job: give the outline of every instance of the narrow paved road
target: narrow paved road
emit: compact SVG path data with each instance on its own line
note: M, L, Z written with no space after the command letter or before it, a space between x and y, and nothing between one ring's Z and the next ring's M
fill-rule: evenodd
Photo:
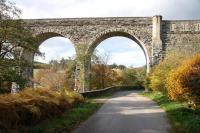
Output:
M77 129L73 132L76 133L169 133L169 132L171 128L169 123L168 122L165 112L161 109L152 101L138 94L138 91L122 91L117 93L103 105L97 113L92 116Z

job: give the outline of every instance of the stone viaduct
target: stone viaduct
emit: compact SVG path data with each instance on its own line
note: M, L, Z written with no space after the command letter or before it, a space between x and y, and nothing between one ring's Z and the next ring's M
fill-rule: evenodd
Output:
M115 36L122 36L131 39L137 43L142 49L146 57L147 73L151 67L156 64L162 59L163 59L168 52L174 50L178 52L182 51L194 53L200 51L200 20L162 20L162 16L154 16L152 17L121 17L99 18L78 18L44 19L32 19L24 20L27 27L33 31L33 35L38 38L38 43L35 45L39 46L44 41L52 37L60 36L61 37L65 37L71 40L74 45L78 62L77 65L77 73L75 79L75 89L79 91L84 91L90 89L90 58L92 53L99 43L108 38ZM34 53L24 51L24 57L33 64L34 57ZM30 78L33 76L33 68L32 66L24 70L25 77Z

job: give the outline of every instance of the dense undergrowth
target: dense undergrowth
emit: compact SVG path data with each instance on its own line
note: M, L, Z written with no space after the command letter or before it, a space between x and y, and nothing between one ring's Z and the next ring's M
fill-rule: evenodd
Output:
M102 103L93 102L89 100L88 102L88 99L85 103L79 104L69 110L65 111L62 115L50 118L51 119L47 119L47 120L37 124L37 125L30 127L29 127L27 131L31 133L46 133L63 132L72 132L79 124L85 120L95 112L101 107Z
M173 100L183 101L187 102L190 106L196 108L200 108L200 54L198 54L193 57L193 58L183 61L181 65L175 69L169 72L167 79L167 85L166 83L168 93L170 98Z
M200 108L200 54L194 55L186 55L182 53L178 52L180 53L175 52L168 55L167 56L163 61L161 61L158 65L154 66L149 75L146 82L146 87L151 90L154 91L159 91L166 94L172 100L183 102L186 102L190 107L195 108Z
M84 98L80 95L77 93L71 91L67 91L67 90L61 92L55 91L48 89L26 89L16 94L9 94L1 95L0 98L0 131L3 132L10 132L19 131L19 129L23 129L25 130L27 126L33 125L44 120L53 116L57 116L62 114L62 113L76 105L84 102Z

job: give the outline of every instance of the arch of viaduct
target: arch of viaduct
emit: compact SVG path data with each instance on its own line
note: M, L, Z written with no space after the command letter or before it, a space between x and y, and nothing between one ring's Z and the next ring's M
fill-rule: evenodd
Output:
M24 20L27 27L28 27L33 31L33 35L39 39L38 43L34 45L39 46L42 42L52 37L60 36L61 37L65 37L71 40L74 45L76 51L78 63L77 64L77 70L75 78L75 89L79 91L84 91L90 89L90 57L92 53L98 44L102 41L110 37L117 36L121 36L129 38L136 42L142 49L146 57L147 71L148 73L150 68L164 58L167 53L174 50L178 52L180 51L187 52L195 53L200 51L200 20L162 20L162 16L155 16L151 17L121 17L99 18L74 18L52 19L34 19ZM24 56L32 65L24 70L23 75L27 78L31 78L33 75L33 69L34 53L30 53L29 51L24 51Z

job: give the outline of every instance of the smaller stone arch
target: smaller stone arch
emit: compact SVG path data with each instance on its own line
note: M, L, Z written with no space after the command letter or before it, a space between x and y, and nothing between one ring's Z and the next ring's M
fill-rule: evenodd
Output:
M71 44L73 44L74 50L75 48L75 52L77 55L77 50L73 40L68 36L66 35L61 34L63 33L55 32L43 32L35 34L34 35L35 39L36 37L36 42L37 50L41 44L45 41L51 38L56 37L62 37L70 40Z
M35 46L36 44L36 49L38 49L41 44L48 39L55 37L61 37L69 39L70 41L73 45L75 50L76 55L77 54L77 50L74 43L72 42L74 41L71 41L69 37L66 37L66 36L56 32L40 32L42 33L38 33L33 35L36 39ZM24 51L23 49L22 56L26 57L25 56L28 54L29 54L28 58L29 57L27 60L33 61L34 57L34 55L36 51L33 53L28 52L30 51Z
M23 50L22 54L22 58L23 58L28 61L29 65L30 63L29 67L25 68L22 73L24 78L28 80L30 82L26 85L29 86L33 87L33 81L32 83L33 75L33 70L34 58L35 54L37 51L32 51L32 52L25 50ZM74 43L73 43L69 37L66 37L66 36L59 33L53 32L43 32L35 34L32 36L36 38L35 46L36 44L36 49L38 50L39 46L45 41L51 38L56 37L61 37L69 39L74 48L76 54L77 54L77 50Z
M94 37L91 40L89 44L89 46L86 52L86 56L87 55L91 56L96 47L103 41L107 39L115 36L119 36L128 38L134 41L140 46L144 53L146 60L147 69L147 73L149 73L150 69L150 58L149 56L150 54L147 49L145 45L139 38L140 37L137 37L133 34L127 30L123 30L123 29L121 30L110 30L104 31L98 34Z
M37 43L36 45L38 45L38 48L40 44L46 40L51 38L54 37L61 37L68 38L72 43L73 45L73 40L71 40L71 38L67 36L60 33L54 32L44 32L40 33L34 34L35 39L36 37Z

